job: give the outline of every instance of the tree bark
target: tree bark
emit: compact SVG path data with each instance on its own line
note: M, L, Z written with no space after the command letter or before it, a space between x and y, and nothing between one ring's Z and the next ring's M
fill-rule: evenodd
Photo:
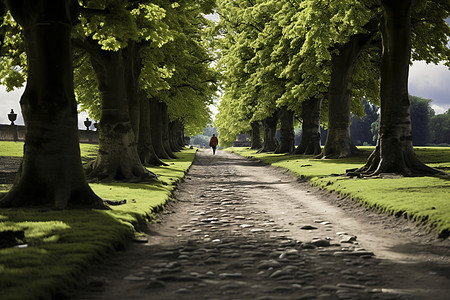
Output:
M316 155L320 154L322 150L320 143L321 139L320 128L320 119L322 99L320 98L313 98L309 100L302 103L302 135L301 140L299 145L295 151L295 154L300 154L309 155L313 154Z
M350 40L339 49L339 53L333 56L332 61L331 77L328 92L329 114L328 133L326 142L321 156L324 158L343 158L357 155L361 152L353 144L350 133L350 112L352 88L354 67L357 59L362 50L366 47L374 34L369 32L365 34L360 34L352 36Z
M141 60L139 56L139 47L136 42L130 41L127 47L123 50L125 79L125 84L127 95L128 106L130 119L132 128L137 139L139 136L140 101L141 99L139 90L140 90L138 81L139 79L141 68Z
M180 149L184 149L186 145L185 141L184 130L184 126L182 122L183 121L177 121L178 125L177 142L178 146L179 144Z
M286 107L282 107L280 114L280 142L275 151L275 153L290 153L294 152L295 147L294 132L294 112L290 110Z
M97 76L102 102L102 108L99 129L99 151L96 159L88 164L85 169L88 176L93 179L105 181L117 180L126 181L138 181L151 179L155 179L156 175L147 170L142 164L138 154L135 133L130 120L129 105L126 90L123 54L121 50L115 52L102 50L96 41L91 40L86 48L90 56L92 64Z
M169 133L169 123L168 108L166 103L160 102L159 104L161 113L162 121L162 138L163 146L165 150L169 157L173 159L177 159L178 158L172 151L171 146L170 148Z
M150 106L149 101L141 92L140 111L140 116L138 144L138 153L141 161L143 165L148 165L159 166L163 165L165 166L169 165L165 163L158 158L154 150L152 142L150 123Z
M171 121L169 124L169 139L172 151L174 151L178 152L182 150L184 145L180 145L181 128L180 127L181 122L177 120L175 121Z
M169 124L169 142L170 148L172 152L179 152L178 146L176 144L176 122L174 121L170 121Z
M380 97L381 99L379 136L376 148L369 158L365 166L356 171L368 175L377 175L383 173L396 173L404 176L442 174L439 170L429 167L419 161L414 151L412 141L410 111L410 104L408 94L408 79L411 48L411 13L415 0L382 0L383 18L380 28L382 36L383 48L382 55Z
M259 121L255 121L251 123L251 129L252 127L251 134L251 149L261 149L262 147L261 138L260 127L260 123Z
M163 147L162 134L163 129L162 122L162 117L161 113L158 99L154 98L150 100L150 122L152 142L156 155L161 159L168 159L170 158L166 152L164 146Z
M77 110L73 87L73 73L71 43L72 18L76 16L75 10L77 3L69 0L51 1L25 1L11 0L6 3L16 21L23 27L28 63L28 77L26 87L20 101L26 129L23 160L14 185L7 195L0 200L0 207L16 207L30 205L45 205L62 209L70 207L83 206L105 208L102 200L92 190L87 183L83 171L80 155L77 121Z
M273 115L264 119L262 123L263 123L264 135L263 148L259 151L260 153L267 152L274 152L278 145L278 141L276 139L276 133L277 125L279 117L279 111L276 111Z

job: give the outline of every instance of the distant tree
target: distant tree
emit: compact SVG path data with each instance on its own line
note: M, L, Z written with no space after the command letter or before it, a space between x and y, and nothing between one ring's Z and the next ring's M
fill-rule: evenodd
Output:
M450 109L443 114L433 115L430 120L430 143L435 144L450 144Z
M351 125L350 127L352 140L355 145L363 145L366 143L370 145L375 145L377 141L373 139L373 132L371 131L372 127L372 123L377 122L379 116L378 113L378 106L374 105L367 101L365 97L362 99L362 103L364 110L365 115L359 119L356 115L352 114L351 119Z
M379 119L378 119L372 123L370 127L370 130L372 134L372 139L375 143L376 142L378 138L379 124Z
M209 137L205 135L201 135L199 134L196 136L192 136L190 140L190 144L194 146L201 147L208 147L209 145Z
M217 127L214 127L208 126L210 127L205 127L203 130L203 135L211 137L214 133L217 137L218 134L217 129Z
M410 95L410 112L412 132L413 141L413 145L417 146L420 145L425 145L429 143L430 135L429 125L431 117L435 113L430 106L432 100Z

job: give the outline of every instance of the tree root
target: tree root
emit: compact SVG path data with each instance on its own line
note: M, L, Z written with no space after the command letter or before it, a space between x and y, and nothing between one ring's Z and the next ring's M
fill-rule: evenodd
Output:
M295 149L294 154L305 155L318 155L322 153L322 149L319 143L312 142L305 145L301 144Z
M416 156L413 151L405 151L401 161L388 162L385 160L381 159L379 146L374 150L363 167L356 169L352 169L346 170L346 175L352 177L372 177L383 178L390 177L394 174L406 177L439 176L447 177L450 176L449 174L435 168L430 167L421 162Z
M100 197L94 193L87 183L83 188L67 188L51 189L51 187L38 189L26 188L24 184L19 183L12 188L5 196L0 199L0 207L18 207L49 206L49 208L64 209L75 209L86 208L107 210L109 208Z
M138 152L141 162L144 166L167 166L169 165L159 159L153 149L151 149L148 147L138 147Z
M141 165L128 166L120 165L115 166L95 165L95 160L86 166L85 172L89 182L118 182L116 181L133 183L146 182L159 182L157 175L147 169Z

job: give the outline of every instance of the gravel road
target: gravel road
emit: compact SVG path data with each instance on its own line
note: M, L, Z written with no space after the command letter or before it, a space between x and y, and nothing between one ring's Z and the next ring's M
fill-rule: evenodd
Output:
M177 201L168 205L158 222L149 225L146 231L148 243L132 243L127 250L112 257L101 266L96 267L87 275L74 299L341 299L448 299L450 288L449 240L438 240L435 233L426 234L421 228L401 218L390 217L371 212L349 200L315 190L288 172L220 150L214 157L210 151L200 150L185 180L175 193Z

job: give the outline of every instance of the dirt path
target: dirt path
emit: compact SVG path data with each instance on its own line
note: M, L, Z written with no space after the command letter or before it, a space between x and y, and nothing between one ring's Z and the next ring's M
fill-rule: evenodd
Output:
M450 284L449 241L439 241L404 220L371 213L347 200L315 191L305 183L298 183L295 177L284 171L222 151L213 157L209 151L199 151L194 164L176 194L178 201L167 209L159 223L148 225L148 243L134 244L126 251L114 257L86 278L86 284L73 299L371 299L448 299Z

